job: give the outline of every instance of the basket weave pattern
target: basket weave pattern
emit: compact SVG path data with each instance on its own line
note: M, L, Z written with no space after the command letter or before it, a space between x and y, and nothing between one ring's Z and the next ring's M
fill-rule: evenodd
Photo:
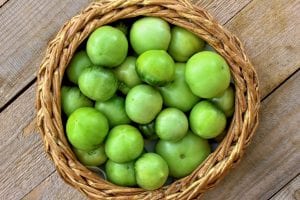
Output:
M247 57L240 41L220 25L204 10L193 5L187 0L116 0L112 1L104 0L97 2L91 3L86 9L66 23L56 36L49 44L38 73L37 96L37 117L38 125L46 151L53 161L59 174L66 182L79 190L92 199L198 199L205 191L214 186L225 175L227 171L241 159L245 148L248 144L258 124L258 113L260 102L257 76L254 68ZM235 112L227 135L218 147L192 174L156 191L148 191L138 188L127 188L113 185L90 171L77 160L66 139L61 118L60 90L65 69L77 48L97 27L122 19L142 16L156 16L162 18L172 24L183 27L191 31L206 41L220 53L228 62L235 85Z

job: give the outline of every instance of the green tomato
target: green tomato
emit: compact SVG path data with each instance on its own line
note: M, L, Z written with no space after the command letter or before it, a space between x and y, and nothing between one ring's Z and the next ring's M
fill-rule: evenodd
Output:
M100 145L98 148L90 151L85 151L74 148L74 152L81 163L86 166L99 166L107 161L107 157L104 150L104 145Z
M190 114L189 120L192 131L201 137L206 139L210 139L216 137L223 132L226 126L226 117L224 113L215 106L215 105L208 101L202 101L195 105Z
M130 88L131 88L142 83L142 82L138 75L136 71L136 58L131 56L130 56L125 59L125 60L121 65L114 69L115 76L116 76L120 83L119 89L124 93L127 94ZM128 87L128 91L127 89Z
M230 71L228 66L225 60L221 56L216 53L208 51L204 51L198 53L194 55L189 59L187 63L185 75L186 81L190 88L194 94L200 97L207 98L212 98L220 94L225 91L228 87L230 83Z
M106 116L111 127L122 124L127 124L131 122L131 121L128 117L125 110L125 99L122 99L124 98L117 96L115 96L104 102L100 101L97 101L95 104L95 108L100 111Z
M109 181L117 185L122 186L132 186L136 185L135 171L134 168L134 162L121 163L117 163L111 160L108 160L105 167L106 173Z
M160 139L165 140L177 141L184 137L187 133L188 129L188 120L186 116L183 112L176 108L167 108L162 111L159 114L156 119L155 123L155 127L156 133Z
M216 97L211 99L211 100L214 104L218 106L218 108L222 110L225 113L226 117L229 117L233 115L234 109L234 91L232 87L230 86L220 95Z
M80 92L79 88L75 87L73 87L63 86L61 90L61 97L62 109L67 116L69 116L72 112L81 107L92 107L94 103Z
M148 190L154 190L159 188L164 185L168 177L169 171L168 166L166 162L162 157L157 154L153 153L145 153L136 161L135 166L136 180L138 185L142 188Z
M84 107L76 110L71 114L67 121L66 127L67 137L69 141L74 147L78 149L87 151L92 150L98 148L105 138L108 132L109 128L108 122L105 116L99 111L93 108L88 107Z
M205 42L197 36L191 32L181 27L176 26L172 28L171 33L171 40L168 51L170 54L174 59L175 60L179 62L184 62L188 60L192 55L200 51L204 48L205 44Z
M89 37L87 43L87 53L93 64L108 67L115 67L121 64L125 59L127 55L128 49L128 42L124 33L118 29L110 26L102 26L94 31Z
M87 68L92 66L92 63L87 54L85 51L80 51L76 53L75 53L68 66L66 70L66 72L68 79L72 82L76 84L78 84L78 79L83 70Z
M164 102L165 105L169 107L174 107L186 112L192 109L192 108L200 99L198 96L194 95L187 84L185 80L185 73L186 65L183 63L176 63L175 66L175 80L169 84L165 86L159 88L160 91L162 95Z
M174 79L175 75L175 64L172 58L166 51L162 50L149 50L140 55L137 60L136 65L136 69L139 76L142 80L150 85L157 86L161 86L166 84L170 82Z
M163 102L163 100L160 94L157 90L152 87L148 85L138 85L131 89L126 97L125 104L125 106L126 112L129 118L133 121L140 124L147 124L154 120L157 114L161 111Z
M134 50L137 54L141 54L149 50L167 50L171 39L171 36L170 27L168 23L162 19L155 17L144 17L134 22L130 31L130 43Z
M130 125L119 125L110 130L105 146L105 151L108 158L115 162L122 163L128 162L133 160L135 159L142 153L144 145L144 141L142 136L138 129Z
M115 93L118 87L118 82L114 75L110 70L99 67L90 67L92 68L88 68L83 71L79 78L79 87L82 93L91 99L97 101L105 101L111 98Z
M156 139L157 139L157 136L155 132L155 125L154 121L148 124L140 124L138 127L142 134L143 134L144 138L151 140Z
M176 142L171 141L161 140L157 143L156 147L156 151L167 163L170 171L170 175L174 177L179 178L186 176L193 172L207 157L211 153L210 147L208 141L197 136L190 131L183 139Z

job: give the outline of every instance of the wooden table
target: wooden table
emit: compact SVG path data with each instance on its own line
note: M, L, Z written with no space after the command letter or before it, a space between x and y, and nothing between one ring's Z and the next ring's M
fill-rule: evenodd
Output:
M300 199L300 70L300 0L199 0L194 2L209 10L224 26L239 37L245 45L246 50L257 70L260 82L262 105L260 115L260 124L256 134L243 159L238 166L234 169L221 181L217 187L207 193L203 198L216 200L265 199L279 200ZM49 199L53 200L68 199L86 199L79 192L64 183L57 174L53 164L47 157L43 150L43 145L35 126L35 110L34 106L35 96L36 73L48 41L53 37L65 21L69 19L88 4L90 0L0 0L0 119L0 199L7 200L14 199Z

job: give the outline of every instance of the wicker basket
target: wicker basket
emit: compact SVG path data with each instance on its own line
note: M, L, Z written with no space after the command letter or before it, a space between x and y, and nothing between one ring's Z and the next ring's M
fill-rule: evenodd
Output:
M37 112L38 126L47 152L53 161L59 174L66 182L79 190L90 198L95 199L192 199L198 199L207 190L215 185L241 158L245 149L254 133L258 123L258 113L260 102L257 75L252 65L245 54L242 44L237 38L226 30L211 17L206 11L193 5L187 0L117 0L111 1L105 0L91 3L87 8L64 25L55 38L50 42L38 73L37 98ZM236 94L235 103L235 112L227 134L225 138L218 147L192 174L158 190L148 191L138 188L129 188L116 186L102 179L79 162L74 155L65 137L61 116L60 89L65 69L76 49L97 27L122 19L143 16L156 16L164 19L170 23L186 28L196 34L207 42L219 52L229 63L232 76L235 83Z

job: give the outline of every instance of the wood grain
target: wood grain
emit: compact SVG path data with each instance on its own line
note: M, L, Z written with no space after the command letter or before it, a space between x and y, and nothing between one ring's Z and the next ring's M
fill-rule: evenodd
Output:
M0 169L0 199L20 199L48 176L53 172L54 168L53 164L47 159L45 153L44 153L41 139L35 129L36 128L29 123L35 118L34 99L34 89L35 85L34 85L24 93L5 110L0 113L0 156L1 160ZM24 129L26 134L22 134Z
M34 79L39 63L44 52L48 41L52 38L63 24L80 10L88 4L89 0L73 1L75 0L45 0L41 1L31 0L9 0L0 10L0 28L1 32L0 37L0 44L1 48L0 57L0 109L25 86Z
M225 199L236 200L268 199L300 172L300 136L299 132L300 116L300 91L299 87L300 77L300 71L299 71L277 90L269 96L263 101L260 114L261 118L259 127L241 162L236 169L234 169L218 184L216 188L206 194L204 199L224 200Z
M268 94L295 71L300 68L300 58L299 54L300 50L300 2L297 0L254 0L241 12L225 25L232 32L236 34L245 45L246 50L257 71L261 85L261 93L263 97Z
M274 196L269 200L300 200L300 175L297 176L297 177L293 179L290 183L283 188Z

